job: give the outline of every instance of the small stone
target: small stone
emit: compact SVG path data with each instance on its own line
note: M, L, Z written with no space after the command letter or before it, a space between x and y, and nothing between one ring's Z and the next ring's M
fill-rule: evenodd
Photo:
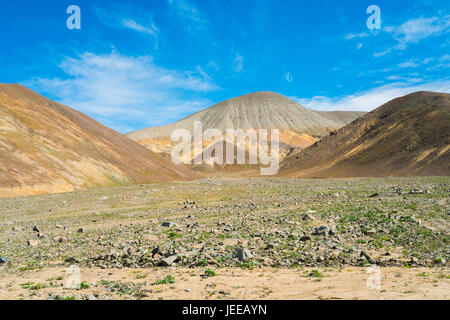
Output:
M329 227L327 226L321 226L317 228L315 228L315 230L314 234L317 235L321 236L322 235L327 235L329 232Z
M83 233L84 232L83 228L81 228L77 230L77 233Z
M223 245L230 246L234 246L238 245L238 240L234 239L225 239L222 241Z
M162 226L165 227L171 228L176 226L176 224L171 222L164 222L163 221Z
M178 256L177 255L173 255L169 257L161 260L160 263L163 266L170 266L177 260Z
M329 234L332 235L336 235L337 233L337 229L336 225L332 225L329 229Z
M376 197L380 195L378 193L374 193L368 196L371 198Z
M32 230L35 232L40 232L39 228L36 226L34 226Z
M3 264L8 262L9 260L7 257L3 256L1 257L0 258L0 264Z
M72 257L65 259L65 261L63 262L70 263L77 263L78 261L76 258Z
M434 259L434 262L438 264L445 265L446 263L446 259L441 257Z
M235 252L234 253L234 258L236 258L241 262L245 262L254 257L252 253L247 249L241 248L236 248Z
M368 255L365 251L361 251L360 254L361 257L365 257L369 263L374 264L375 262L370 255Z
M27 242L29 246L35 247L38 246L39 242L36 240L28 240L28 242Z
M307 235L305 235L301 237L300 240L303 241L311 241L311 237Z
M306 213L302 216L302 220L305 221L312 221L317 220L311 215L312 214Z

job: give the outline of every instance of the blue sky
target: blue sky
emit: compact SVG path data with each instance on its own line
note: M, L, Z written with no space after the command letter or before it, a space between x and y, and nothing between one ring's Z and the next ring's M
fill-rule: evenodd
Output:
M395 97L419 90L450 92L450 4L448 0L372 1L228 0L159 0L111 1L89 0L28 1L16 0L3 5L0 11L0 27L2 31L0 82L22 84L52 99L79 110L123 133L146 127L170 123L226 99L256 91L273 91L289 97L309 108L319 110L370 110ZM67 7L74 4L81 8L81 30L70 30L66 27ZM369 15L365 10L373 3L381 8L381 30L369 30L366 24Z

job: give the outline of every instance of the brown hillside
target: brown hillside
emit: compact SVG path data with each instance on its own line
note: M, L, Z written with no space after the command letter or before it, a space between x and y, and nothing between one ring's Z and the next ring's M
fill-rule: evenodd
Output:
M287 157L281 166L280 175L291 177L345 177L368 176L450 175L450 95L445 93L417 92L391 101L331 134L303 151L293 153Z
M115 131L106 127L89 117L66 106L54 102L20 85L0 84L0 197L41 193L70 191L80 188L111 186L126 184L155 182L195 178L196 174L184 168L176 166L154 153Z

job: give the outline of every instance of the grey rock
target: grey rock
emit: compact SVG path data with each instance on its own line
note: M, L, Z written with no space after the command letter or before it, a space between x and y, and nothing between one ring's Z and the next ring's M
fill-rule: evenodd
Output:
M446 260L445 258L440 257L435 259L434 258L434 262L438 264L445 265L447 261Z
M254 257L252 253L247 249L241 248L236 248L233 257L238 259L241 262L245 262Z
M312 221L316 220L311 214L307 213L305 213L304 215L303 213L302 220L305 221Z
M40 229L36 226L34 226L32 230L35 232L40 232Z
M366 258L369 263L374 264L375 262L370 255L369 255L363 250L362 252L361 250L360 256Z
M174 256L171 256L161 260L160 263L163 266L171 266L178 258L178 256L176 255L172 255Z
M329 228L328 226L321 226L317 228L315 228L314 235L316 235L323 236L328 234L330 229Z
M165 227L171 228L176 226L176 224L171 222L164 222L163 221L162 226Z
M30 246L35 247L39 245L39 241L35 240L28 240L27 244Z
M329 234L332 235L336 235L337 233L337 229L336 225L331 225L333 226L330 226L329 230Z

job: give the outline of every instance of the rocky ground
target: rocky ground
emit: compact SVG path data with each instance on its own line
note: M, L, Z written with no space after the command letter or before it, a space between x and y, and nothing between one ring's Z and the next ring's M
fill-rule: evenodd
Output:
M382 274L390 274L388 288L394 283L429 284L428 297L425 293L415 298L449 298L449 207L450 178L438 178L328 179L231 179L219 178L190 182L146 185L27 197L0 199L0 298L105 298L233 298L318 298L327 296L339 298L382 298L382 289L378 290L378 296L362 294L352 288L346 276L348 270L353 270L365 291L366 266L381 265ZM83 280L80 291L64 293L65 271L72 265L81 267ZM221 290L199 286L213 279L220 280L229 285ZM276 284L290 280L300 295L287 295L288 289ZM333 293L325 289L342 282L351 287ZM404 292L417 292L417 288L397 291L398 295L386 293L389 298L405 298ZM329 286L318 291L317 280L328 281ZM250 290L232 289L242 283ZM313 285L311 295L306 295L308 283ZM305 280L305 291L298 290ZM257 291L266 288L269 294ZM233 279L238 273L239 281Z

